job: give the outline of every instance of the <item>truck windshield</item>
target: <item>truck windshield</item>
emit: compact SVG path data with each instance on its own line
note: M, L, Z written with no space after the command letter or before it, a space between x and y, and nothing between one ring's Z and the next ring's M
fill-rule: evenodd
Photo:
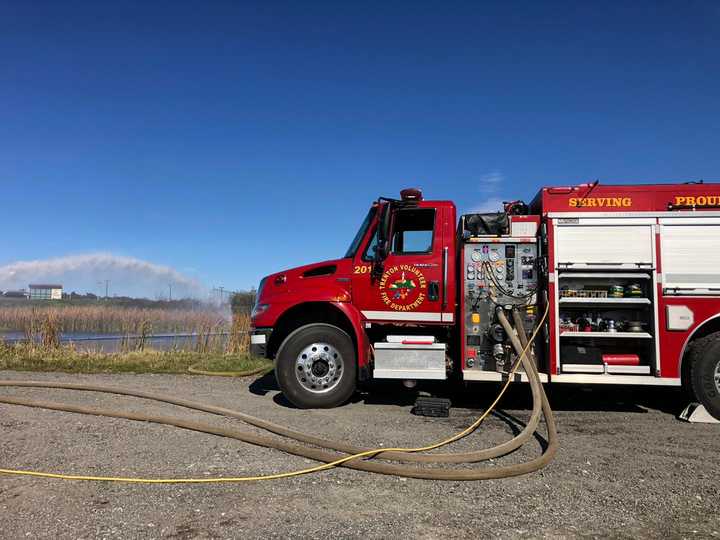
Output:
M374 215L376 211L376 207L374 205L369 211L353 240L350 246L345 255L345 258L350 258L354 256L358 249L369 227Z

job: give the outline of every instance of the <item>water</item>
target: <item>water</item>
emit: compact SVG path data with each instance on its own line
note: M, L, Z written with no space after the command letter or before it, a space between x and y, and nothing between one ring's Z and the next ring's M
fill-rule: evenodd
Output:
M66 343L71 343L79 350L104 352L109 353L121 351L123 339L127 336L120 334L108 334L84 332L68 332L61 334L61 342ZM171 333L169 334L156 334L145 337L145 346L157 350L169 350L175 348L190 350L195 347L197 340L197 334L187 333L181 334ZM0 338L10 342L25 341L25 333L17 331L0 331ZM227 333L211 334L213 341L219 340L224 344L228 337ZM130 337L130 350L140 340Z

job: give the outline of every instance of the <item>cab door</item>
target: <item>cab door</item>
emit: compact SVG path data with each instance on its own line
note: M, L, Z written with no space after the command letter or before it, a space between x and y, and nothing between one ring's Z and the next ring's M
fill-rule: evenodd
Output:
M372 275L373 259L378 241L378 219L363 249L356 254L353 278L353 302L368 321L390 323L452 323L453 301L448 300L449 260L450 254L444 225L447 221L445 214L449 209L421 202L415 205L392 205L389 231L387 237L388 245L387 254L377 275Z

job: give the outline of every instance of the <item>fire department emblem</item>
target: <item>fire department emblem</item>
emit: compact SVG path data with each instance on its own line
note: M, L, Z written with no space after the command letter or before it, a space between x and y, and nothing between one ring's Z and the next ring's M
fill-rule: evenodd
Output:
M379 284L380 295L383 302L392 309L398 311L412 311L418 308L424 301L427 295L427 282L422 272L412 265L397 265L390 268L383 274Z

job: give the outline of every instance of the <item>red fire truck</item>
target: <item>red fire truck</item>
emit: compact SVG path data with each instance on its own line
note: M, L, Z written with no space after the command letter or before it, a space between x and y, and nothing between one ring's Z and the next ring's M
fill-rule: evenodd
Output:
M344 257L272 274L262 279L252 317L251 343L254 353L275 359L277 380L286 398L299 407L331 407L344 403L354 392L358 383L370 379L401 379L409 386L420 380L502 381L509 373L513 353L508 335L496 318L500 309L528 332L540 323L540 330L531 350L545 383L560 383L686 386L713 416L720 418L720 184L602 185L591 183L575 186L542 188L529 205L519 201L506 204L502 213L462 215L458 220L453 202L424 200L419 189L402 190L400 199L380 198L373 204ZM517 380L525 380L525 373L515 373Z

